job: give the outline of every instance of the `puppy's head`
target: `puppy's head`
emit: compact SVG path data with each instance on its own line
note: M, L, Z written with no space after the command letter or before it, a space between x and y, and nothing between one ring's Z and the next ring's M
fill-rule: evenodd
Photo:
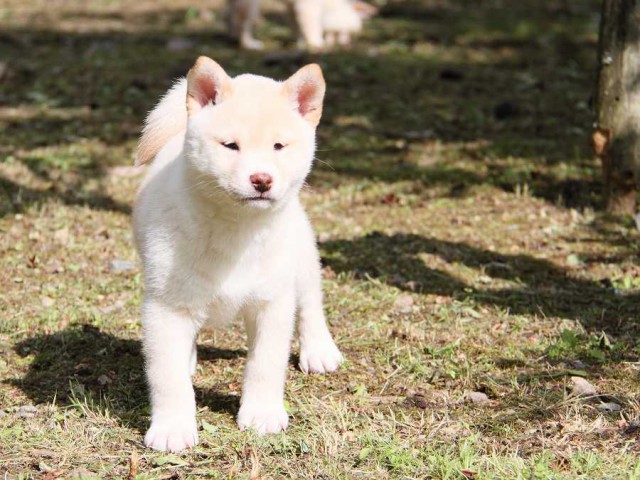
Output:
M268 209L282 204L297 194L310 170L315 150L315 129L321 117L325 85L320 66L313 64L305 66L284 82L278 82L268 78L246 74L231 79L218 64L209 58L201 56L187 76L187 99L188 123L185 146L185 155L190 167L194 186L205 191L214 198L232 200L234 204L253 209Z

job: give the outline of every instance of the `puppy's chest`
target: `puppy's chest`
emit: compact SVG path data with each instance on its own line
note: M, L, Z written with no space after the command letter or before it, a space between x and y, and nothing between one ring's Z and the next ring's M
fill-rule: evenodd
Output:
M239 251L220 249L211 249L194 261L193 266L209 302L216 303L221 303L240 306L248 300L267 301L277 295L278 291L292 283L293 275L292 263L287 251L270 243L257 243Z

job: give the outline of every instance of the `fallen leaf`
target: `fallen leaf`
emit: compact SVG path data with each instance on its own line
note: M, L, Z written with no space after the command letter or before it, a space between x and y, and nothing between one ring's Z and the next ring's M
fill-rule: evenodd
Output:
M416 393L414 394L407 397L407 398L411 403L412 404L421 409L425 409L428 407L428 403L425 397L422 393Z
M481 392L469 392L468 396L471 402L477 404L484 403L489 401L489 399L487 395Z
M412 311L412 307L414 303L413 297L409 295L402 295L397 298L394 302L394 308L401 313L408 313Z
M213 435L217 434L218 432L218 427L215 426L204 420L202 420L201 424L204 431L205 431Z
M597 392L596 387L582 377L572 376L571 380L573 384L571 393L574 395L583 396L588 396L595 395Z
M607 129L596 128L592 136L592 147L595 155L600 157L605 155L608 148L610 137L611 139L611 131Z
M54 232L54 240L55 242L60 244L65 245L68 243L69 239L69 228L65 227Z
M33 457L34 456L42 457L47 458L52 458L56 456L56 454L54 451L45 449L37 449L29 451Z
M639 431L640 431L640 423L638 423L634 421L633 421L628 424L625 421L625 424L621 425L622 430L623 428L623 433L628 435L635 434Z
M320 232L318 235L318 241L319 243L323 243L329 241L331 238L331 234L327 232Z
M122 260L115 259L117 260L111 260L110 264L111 270L115 272L123 272L130 271L136 268L136 264L133 262Z
M371 453L372 449L371 447L365 447L359 452L358 459L361 460L365 459L370 453Z
M381 201L383 204L390 205L394 205L399 203L400 201L399 197L393 193L390 193L383 196Z
M106 315L124 308L125 304L122 300L120 300L109 306L105 307L104 307L100 309L101 313L105 314Z
M55 300L47 296L42 296L41 299L41 305L46 308L52 307L55 303Z
M420 282L418 282L411 280L412 281L408 281L403 284L404 288L405 288L413 292L421 291L422 285Z
M63 273L65 270L61 263L56 260L54 260L49 263L48 270L51 273Z
M127 480L134 480L137 474L137 469L139 464L140 458L136 452L135 451L131 453L131 455L129 459L129 474L128 472Z
M27 262L27 267L33 269L37 268L38 262L37 257L36 255L32 255L28 257Z
M600 411L605 412L616 412L621 410L621 406L619 404L612 402L605 402L605 403L598 404L596 408Z
M322 270L322 277L326 279L331 279L336 278L337 275L333 269L329 266L325 266Z
M16 412L16 416L22 418L31 418L35 416L38 412L37 408L35 406L31 405L26 405L18 408Z
M577 254L573 253L574 254L571 254L566 257L566 261L568 266L579 266L583 263L579 256Z
M346 431L343 435L343 439L348 442L351 442L355 441L357 437L353 431Z

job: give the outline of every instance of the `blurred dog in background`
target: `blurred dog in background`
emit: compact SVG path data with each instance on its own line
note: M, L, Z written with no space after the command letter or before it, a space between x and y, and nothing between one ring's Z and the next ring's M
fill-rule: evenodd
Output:
M369 18L377 13L377 8L360 0L287 0L291 15L295 21L299 36L299 45L311 49L322 49L336 44L345 45L350 44L352 36L361 31L364 20ZM230 0L229 25L231 34L237 39L243 48L252 49L261 49L263 44L253 36L253 29L260 12L259 0Z

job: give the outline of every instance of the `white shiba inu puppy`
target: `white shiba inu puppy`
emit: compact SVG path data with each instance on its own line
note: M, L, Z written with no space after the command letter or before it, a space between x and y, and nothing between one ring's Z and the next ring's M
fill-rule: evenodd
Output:
M300 34L300 44L313 49L319 49L339 43L343 45L349 44L352 36L362 30L363 20L371 17L377 12L376 8L360 0L286 0ZM250 49L259 49L263 46L262 42L254 38L252 32L260 11L259 0L230 0L229 24L231 33L239 42L242 47Z
M215 61L201 56L185 78L172 87L148 117L138 149L138 164L152 162L136 199L133 218L136 243L143 263L145 292L142 309L143 345L152 409L151 425L144 440L147 446L160 450L178 451L197 444L196 406L191 379L196 367L196 336L205 324L222 325L240 317L245 323L248 340L248 352L237 424L241 429L253 428L260 433L275 433L287 428L288 416L283 405L284 384L296 314L300 351L300 367L303 372L327 373L336 370L343 359L327 328L322 303L320 263L313 230L297 196L311 167L315 149L315 130L321 116L325 85L320 67L308 64L284 82L249 74L230 78Z

